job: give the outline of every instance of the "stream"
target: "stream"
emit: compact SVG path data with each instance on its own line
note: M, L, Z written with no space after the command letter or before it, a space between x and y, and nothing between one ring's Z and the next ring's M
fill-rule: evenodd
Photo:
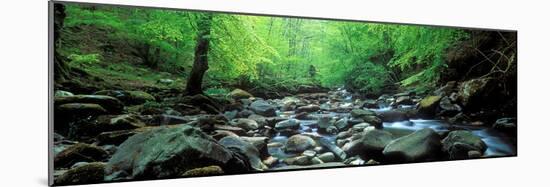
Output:
M453 129L461 129L466 130L481 138L483 142L487 145L487 148L481 157L495 157L516 155L516 147L510 137L489 127L481 126L454 125L442 120L432 119L409 119L409 120L390 122L383 122L383 130L392 133L395 139L425 128L431 128L439 134L445 134ZM311 137L319 137L326 140L336 145L336 139L337 135L322 133L318 133L317 120L300 120L299 134L306 134ZM274 165L271 169L287 166L282 160L300 155L298 154L286 153L283 149L284 146L275 146L273 147L268 147L269 154L278 159L278 163ZM335 91L344 98L339 104L340 107L348 107L353 105L353 99L350 93L341 88ZM415 105L400 105L392 107L380 104L378 108L361 108L367 110L371 110L377 113L382 112L395 110L397 108L411 108ZM326 113L314 112L309 114L317 118L321 115L328 115L333 118L351 118L350 112L344 113L330 112ZM284 145L289 137L278 133L269 139L269 144L278 143ZM291 119L296 119L295 111L287 111L283 112L278 110L276 116ZM327 103L333 102L329 100Z

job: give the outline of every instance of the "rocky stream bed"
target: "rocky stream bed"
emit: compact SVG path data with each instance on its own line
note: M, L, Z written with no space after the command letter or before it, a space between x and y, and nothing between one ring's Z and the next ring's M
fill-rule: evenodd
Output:
M274 99L263 99L255 97L245 91L237 89L230 93L223 101L202 95L188 96L172 95L161 98L142 91L105 90L85 95L77 95L64 91L56 91L55 97L54 176L57 184L71 184L229 174L322 167L333 167L353 165L369 165L508 156L516 155L515 118L503 115L492 124L469 120L462 108L468 104L464 102L477 93L448 92L420 96L412 92L383 95L376 99L359 99L344 89L340 88L324 93L305 93Z

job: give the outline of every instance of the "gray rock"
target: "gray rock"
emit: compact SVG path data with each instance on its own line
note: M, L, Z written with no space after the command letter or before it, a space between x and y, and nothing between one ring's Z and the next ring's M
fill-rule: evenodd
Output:
M108 157L108 153L100 147L88 144L81 143L77 143L65 149L59 153L54 157L54 168L69 168L76 163L81 162L92 162L103 161Z
M335 157L334 153L330 152L325 152L327 153L324 153L318 156L319 159L326 163L327 162L331 162L335 161L336 157Z
M259 128L259 127L258 123L254 120L245 118L236 118L238 119L233 119L231 122L233 125L244 129L247 130L254 130Z
M386 145L388 145L393 139L392 134L386 131L378 130L370 130L366 131L362 134L361 138L348 143L342 149L350 156L354 156L358 155L364 158L371 158L375 157L376 158L380 157Z
M285 145L284 150L287 152L296 153L300 153L304 151L312 148L315 147L316 143L313 139L307 136L301 135L294 135L289 138L288 139Z
M477 151L481 153L485 152L487 148L486 144L477 136L468 131L462 130L456 130L458 131L453 131L448 134L446 138L444 138L442 142L443 144L443 150L449 154L449 159L462 159L469 158L468 152L473 151Z
M195 168L216 165L220 166L226 173L240 173L249 171L250 167L248 161L244 155L232 152L198 129L188 125L183 125L173 128L161 127L135 135L131 137L120 145L116 153L112 156L107 165L106 171L109 178L114 180L121 179L139 179L164 178L180 176L184 172Z
M271 117L276 116L276 111L275 107L264 100L256 100L250 104L250 109L256 113L257 114L267 117Z
M437 156L441 149L441 144L439 135L433 130L429 128L426 128L416 131L413 133L391 141L383 150L383 155L391 162L410 162L423 161L433 159Z
M261 159L260 157L260 153L256 147L252 144L246 141L245 141L238 137L232 136L228 136L223 138L219 141L220 144L233 151L246 155L252 168L257 171L261 171L267 169L267 167L263 164Z
M74 103L97 104L99 105L110 113L113 114L117 114L121 112L122 112L124 106L123 105L121 101L113 97L104 95L76 95L72 96L65 96L55 97L54 102L55 105L57 106L65 104Z
M99 162L95 162L91 163L86 163L71 169L64 173L58 177L55 177L55 185L67 185L84 184L97 183L104 182L105 174L105 163Z
M70 92L61 90L56 90L58 91L55 91L54 95L55 97L68 96L74 96L74 94Z
M319 111L320 110L320 106L316 105L309 105L305 106L302 106L297 108L296 113L307 112L307 113Z
M357 109L353 109L351 112L351 116L355 118L361 118L363 116L375 116L376 114L375 112L371 110Z
M287 120L281 121L275 124L275 130L293 129L295 130L300 128L300 121L295 119L289 119Z

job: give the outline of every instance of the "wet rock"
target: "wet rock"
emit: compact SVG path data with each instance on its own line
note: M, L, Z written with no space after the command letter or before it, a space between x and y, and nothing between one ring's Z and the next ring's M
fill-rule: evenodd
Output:
M259 126L257 122L255 120L243 118L239 118L231 121L232 125L239 127L246 130L254 130L259 128Z
M327 162L332 162L336 160L336 158L334 154L335 153L329 152L325 152L327 153L324 153L320 155L318 155L318 158L321 160L326 163Z
M241 89L237 89L239 88L235 89L228 94L234 99L245 99L249 98L254 97L253 95Z
M349 126L348 120L347 118L343 118L335 122L334 126L339 130L341 131L347 129Z
M279 160L278 158L271 156L269 157L264 160L263 161L264 165L268 166L266 167L272 167L276 165L274 164L277 164Z
M225 147L233 151L244 155L247 157L250 164L253 169L257 171L261 171L267 169L267 167L262 163L262 159L260 157L260 153L256 147L250 143L241 139L242 138L231 136L227 136L218 141L220 142L219 143Z
M397 110L387 110L389 111L384 111L378 112L378 115L380 119L384 122L390 122L405 121L409 120L407 113Z
M152 115L140 116L140 120L141 120L145 123L150 126L156 126L169 125L182 124L190 122L194 120L194 119L187 117L174 116L172 115L161 114L159 115Z
M371 159L364 164L366 165L378 165L381 163L375 160Z
M220 114L221 112L222 106L218 103L220 102L208 96L201 94L195 94L197 95L189 96L185 96L176 100L175 102L181 104L185 104L198 107L199 108L203 111L204 111L210 114Z
M115 145L119 145L130 137L138 133L137 131L131 130L121 130L117 131L113 131L100 133L96 138L98 142L98 145L106 145L110 144Z
M320 159L317 157L313 157L313 159L312 157L310 161L311 163L311 164L315 165L319 164L323 164L324 162Z
M288 158L284 160L284 163L290 165L300 165L302 166L307 165L311 165L310 159L306 156L298 156L296 157Z
M377 101L372 99L368 99L364 101L361 106L367 108L378 108L379 106Z
M54 168L69 168L74 164L78 162L95 162L102 161L108 157L108 153L106 151L99 147L92 145L81 143L77 143L65 149L59 153L54 157Z
M362 116L361 119L365 122L373 126L378 129L381 129L383 127L383 123L381 119L376 116Z
M315 119L306 112L302 112L295 115L296 120L297 119L302 120L313 120Z
M462 111L462 109L458 104L454 104L452 103L450 98L445 96L445 97L442 98L439 103L439 111L437 115L440 116L454 116Z
M187 177L193 177L206 176L219 175L224 174L223 170L221 167L217 166L213 165L215 166L210 166L192 169L185 172L180 176Z
M478 151L472 150L474 151L468 151L468 158L480 158L482 155L482 153Z
M72 118L85 118L89 116L95 116L108 113L108 111L98 104L84 103L69 103L67 104L62 104L56 107L56 110L55 115L58 116L62 116Z
M210 136L215 139L219 141L221 139L227 136L232 136L239 137L238 135L230 131L222 130L214 130Z
M339 160L343 160L347 158L347 156L345 152L339 147L334 144L334 143L329 140L325 138L321 138L320 140L319 138L319 143L325 148L334 154Z
M304 151L312 148L315 147L316 143L313 139L307 136L301 135L294 135L289 138L288 139L286 143L284 148L285 152L296 153L300 153Z
M112 114L116 114L121 113L124 107L121 101L115 98L110 96L100 95L74 95L72 96L65 96L55 97L54 102L55 105L58 106L65 104L74 103L91 104L95 104L99 105L107 111L108 113Z
M55 178L55 185L65 185L84 184L104 182L105 173L104 168L105 170L105 163L99 162L95 162L91 163L87 163L71 169L59 176Z
M301 166L294 165L286 166L275 168L275 170L292 170L301 169L318 168L328 168L341 167L346 166L345 164L338 162L331 162L327 163L317 164L313 165Z
M385 146L389 144L393 139L393 135L387 131L377 130L369 130L364 132L360 138L351 142L346 144L343 149L347 154L349 156L354 156L358 155L364 158L380 158L383 150L384 150Z
M95 92L94 95L105 95L117 98L121 101L126 105L138 105L147 102L156 101L155 97L148 93L143 91L135 91L115 90L103 90L101 91Z
M232 120L236 118L238 114L238 111L236 110L231 110L233 111L228 111L224 112L224 115L228 120Z
M437 108L442 97L440 96L427 96L421 100L417 108L418 110L418 115L421 117L433 117L435 114Z
M357 109L353 109L350 114L354 118L360 118L364 116L374 116L377 114L374 111L370 110Z
M250 110L245 110L247 109L243 110L239 112L238 113L236 117L244 118L248 118L249 116L254 115L254 112Z
M264 100L256 100L250 104L250 109L256 113L257 114L267 117L271 117L276 116L276 111L275 107Z
M246 134L246 131L243 129L239 127L228 125L214 125L214 129L217 130L229 131L233 133L241 136Z
M393 162L413 162L429 160L436 158L441 149L441 144L439 135L433 130L429 128L426 128L416 131L413 133L391 141L383 150L383 154L388 161Z
M517 122L516 118L501 118L497 120L496 121L492 127L497 130L508 134L513 136L517 135Z
M296 130L300 128L300 121L295 119L289 119L287 120L281 121L275 124L275 130L280 131L286 129L292 129Z
M56 90L54 94L54 97L58 97L69 96L74 96L74 94L70 92L61 90Z
M98 130L102 132L109 131L122 130L126 130L140 128L146 126L146 124L140 120L139 116L138 116L131 114L125 114L121 115L110 115L98 116L96 124L97 122L96 130Z
M305 156L306 156L311 159L311 158L315 157L317 153L315 151L311 150L307 150L303 152L302 155Z
M267 137L239 137L243 140L255 146L258 151L259 151L261 160L262 159L265 159L270 156L268 149L267 143L269 140L269 138Z
M156 82L158 83L165 84L165 85L169 85L175 82L173 81L175 80L169 79L160 79Z
M302 106L297 108L296 111L298 113L305 112L309 113L312 112L316 112L320 110L320 106L316 105L309 105L305 106Z
M198 129L188 125L182 125L175 128L158 128L135 135L131 137L120 145L119 148L109 161L106 170L108 178L116 180L121 179L140 179L161 178L176 177L187 171L195 168L216 165L220 166L225 173L240 173L249 171L249 167L248 160L242 155L233 152L221 145L212 138L202 132Z
M456 130L458 131L453 131L448 134L446 138L444 138L442 142L443 144L443 150L449 154L449 159L460 159L469 158L468 151L477 151L481 153L485 152L487 148L486 144L477 136L468 131L462 130Z
M400 96L396 98L395 103L398 105L410 105L414 104L409 96Z

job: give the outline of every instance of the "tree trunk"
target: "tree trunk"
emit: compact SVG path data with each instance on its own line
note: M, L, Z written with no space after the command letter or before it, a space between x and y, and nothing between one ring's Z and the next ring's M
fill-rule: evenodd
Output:
M209 38L212 19L212 14L205 14L198 19L197 28L198 31L197 40L195 51L194 61L190 75L187 82L186 91L186 95L191 95L202 94L202 85L203 77L205 73L208 69L208 53L210 40Z
M64 60L65 60L58 52L59 43L59 39L61 34L61 29L63 28L64 20L66 16L65 11L65 6L62 4L58 3L54 3L54 36L53 40L54 46L54 55L54 80L57 82L61 82L65 80L69 77L69 67L65 64Z

